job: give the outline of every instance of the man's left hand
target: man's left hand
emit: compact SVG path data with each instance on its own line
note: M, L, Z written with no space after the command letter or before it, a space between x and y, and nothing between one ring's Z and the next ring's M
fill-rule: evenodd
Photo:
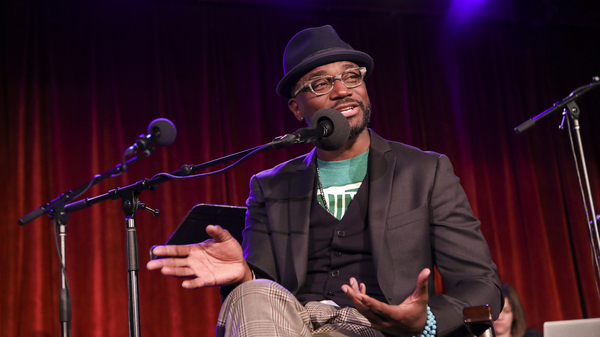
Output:
M352 301L359 312L367 318L375 329L397 336L408 334L415 335L423 331L427 321L428 283L428 277L431 271L426 268L419 273L417 280L415 291L399 305L391 305L384 303L366 295L366 287L363 282L359 285L357 281L354 277L350 278L350 285L343 285L342 289Z

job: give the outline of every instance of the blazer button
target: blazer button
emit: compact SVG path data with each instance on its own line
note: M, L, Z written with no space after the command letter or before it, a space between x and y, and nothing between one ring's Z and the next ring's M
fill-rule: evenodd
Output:
M339 270L333 270L332 272L331 270L331 275L332 277L336 277L339 276L340 273Z
M334 251L334 256L337 257L341 257L342 255L342 253L337 251L335 253Z
M347 233L343 230L339 230L338 229L337 234L339 237L344 237L346 234Z
M327 294L327 296L334 296L334 293L332 291L328 291Z

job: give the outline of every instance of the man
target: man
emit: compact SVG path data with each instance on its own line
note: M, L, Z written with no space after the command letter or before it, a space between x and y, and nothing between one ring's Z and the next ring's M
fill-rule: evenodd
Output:
M220 312L217 335L256 336L394 336L413 335L429 336L462 333L462 308L489 304L496 318L502 307L501 290L489 249L479 229L479 225L447 157L383 139L366 127L372 111L364 80L373 71L373 60L365 53L357 51L341 40L330 25L302 30L289 41L284 57L284 76L277 88L278 94L287 99L289 107L299 121L308 121L319 109L332 108L341 112L350 124L350 137L341 149L330 151L318 148L305 155L282 164L252 177L242 248L226 231L217 226L207 226L207 232L213 239L197 245L157 247L153 252L160 256L178 256L186 258L156 260L148 263L148 269L161 269L163 274L194 278L183 282L185 288L221 285L226 299ZM436 295L432 270L436 265L445 282L446 294Z

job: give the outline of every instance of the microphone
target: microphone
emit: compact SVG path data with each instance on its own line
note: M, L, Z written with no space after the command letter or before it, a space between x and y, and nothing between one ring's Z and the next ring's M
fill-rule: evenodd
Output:
M275 138L268 146L279 149L295 144L302 144L311 142L320 149L328 151L332 151L340 149L348 141L350 134L350 126L348 120L339 111L329 108L325 108L317 111L311 118L309 122L309 127L302 128L297 130L292 134L288 134Z
M340 149L348 140L350 133L350 128L348 120L338 111L334 109L328 108L319 110L311 117L309 127L299 129L292 134L296 137L298 143L304 143L311 142L320 149L328 151L332 151Z
M176 128L172 122L165 118L159 118L152 121L148 126L147 135L140 135L134 144L127 149L122 157L127 157L132 155L138 151L143 151L149 148L153 144L160 146L166 146L172 144L176 138L177 132Z

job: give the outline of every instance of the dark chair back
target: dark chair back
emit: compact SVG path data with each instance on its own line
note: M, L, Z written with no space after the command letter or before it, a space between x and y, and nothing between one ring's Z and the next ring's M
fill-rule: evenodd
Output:
M479 337L496 337L492 319L491 311L489 305L485 304L487 305L464 308L463 311L464 323L467 329L471 334L472 336Z

